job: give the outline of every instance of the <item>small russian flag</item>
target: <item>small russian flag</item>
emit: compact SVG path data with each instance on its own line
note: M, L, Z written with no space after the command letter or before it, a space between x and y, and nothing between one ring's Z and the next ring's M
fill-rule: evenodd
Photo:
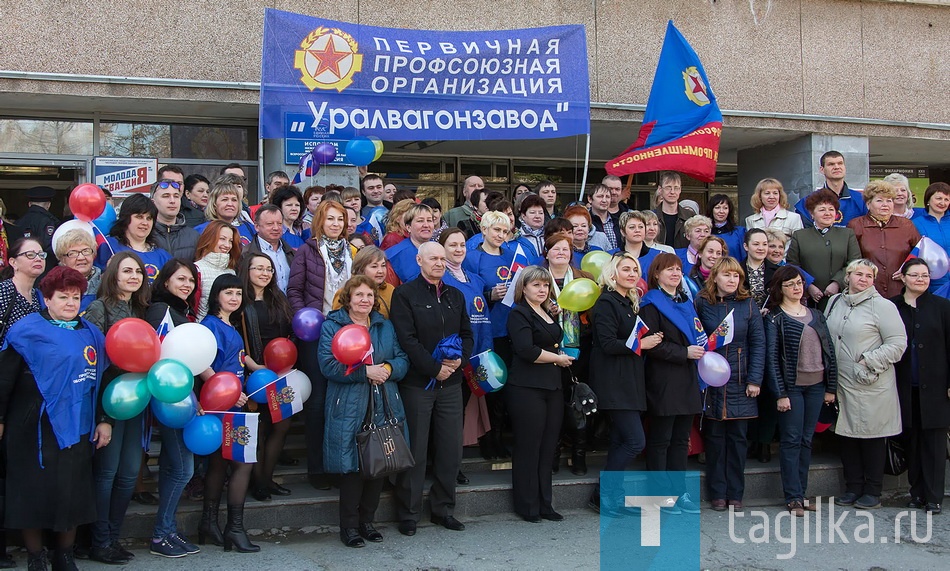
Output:
M221 449L223 459L232 460L244 463L257 463L257 455L259 420L259 413L237 413L226 412L218 413L222 421L222 428L223 440Z
M303 410L303 403L300 397L289 384L286 375L265 386L266 396L266 403L271 416L272 422L277 423Z
M530 263L520 243L515 250L513 258L509 268L509 277L513 277L517 272L519 270L530 265Z
M648 326L643 321L638 315L634 327L624 344L633 351L637 356L641 355L641 339L649 330Z
M301 183L304 176L309 177L316 175L319 170L320 165L314 158L312 153L308 152L301 157L298 167L298 171L293 180L292 184L297 185Z
M706 345L706 350L713 351L726 345L732 342L734 338L735 323L734 322L734 310L731 309L723 321L712 334L708 337Z
M358 362L352 365L348 366L344 374L346 376L350 375L354 371L361 365L370 365L374 364L372 356L374 351L372 344L369 349L364 354L362 359Z
M162 320L156 329L156 332L160 340L163 341L168 334L173 330L175 326L172 320L170 313L170 308L166 308L166 313Z
M904 261L905 263L909 260L920 257L921 249L923 245L923 237L921 239L910 252Z

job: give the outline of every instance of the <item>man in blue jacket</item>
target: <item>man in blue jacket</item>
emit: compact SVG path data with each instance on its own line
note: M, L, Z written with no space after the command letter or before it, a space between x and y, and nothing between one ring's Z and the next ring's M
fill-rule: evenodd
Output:
M845 181L846 170L844 157L840 152L832 150L823 154L820 159L820 171L825 177L825 186L815 190L829 189L836 193L839 200L839 209L835 226L846 227L850 220L867 214L867 209L861 189L850 189ZM800 214L806 226L810 226L814 223L810 213L805 207L805 197L802 197L795 206L796 211Z

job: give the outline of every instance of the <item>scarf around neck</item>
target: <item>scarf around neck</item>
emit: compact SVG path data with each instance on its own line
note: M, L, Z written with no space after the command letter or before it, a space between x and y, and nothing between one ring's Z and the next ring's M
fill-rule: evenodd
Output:
M321 248L325 250L329 260L330 265L334 272L338 274L343 271L345 264L345 250L347 243L342 237L337 239L330 239L322 235L320 242Z

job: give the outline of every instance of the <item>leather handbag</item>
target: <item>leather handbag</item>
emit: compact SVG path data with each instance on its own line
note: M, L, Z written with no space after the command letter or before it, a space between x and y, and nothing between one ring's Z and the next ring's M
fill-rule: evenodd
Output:
M571 370L571 393L566 406L566 418L572 425L575 429L580 430L585 429L587 425L587 416L597 411L597 397L591 388L585 383L578 381L576 377Z
M383 423L378 425L373 422L375 409L374 396L374 387L370 386L369 402L361 431L356 434L360 472L364 479L374 479L400 472L413 467L416 463L404 436L403 423L396 420L390 407L386 389L381 387L379 392L382 394L384 419Z

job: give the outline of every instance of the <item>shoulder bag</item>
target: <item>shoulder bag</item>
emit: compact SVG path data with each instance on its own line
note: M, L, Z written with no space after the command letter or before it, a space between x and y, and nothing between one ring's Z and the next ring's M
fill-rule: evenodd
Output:
M400 472L413 467L416 463L404 436L403 423L396 420L390 407L386 389L381 386L380 391L383 400L384 422L378 426L373 422L375 409L374 396L375 389L371 384L367 410L361 430L356 436L359 459L359 468L364 480L374 479Z

